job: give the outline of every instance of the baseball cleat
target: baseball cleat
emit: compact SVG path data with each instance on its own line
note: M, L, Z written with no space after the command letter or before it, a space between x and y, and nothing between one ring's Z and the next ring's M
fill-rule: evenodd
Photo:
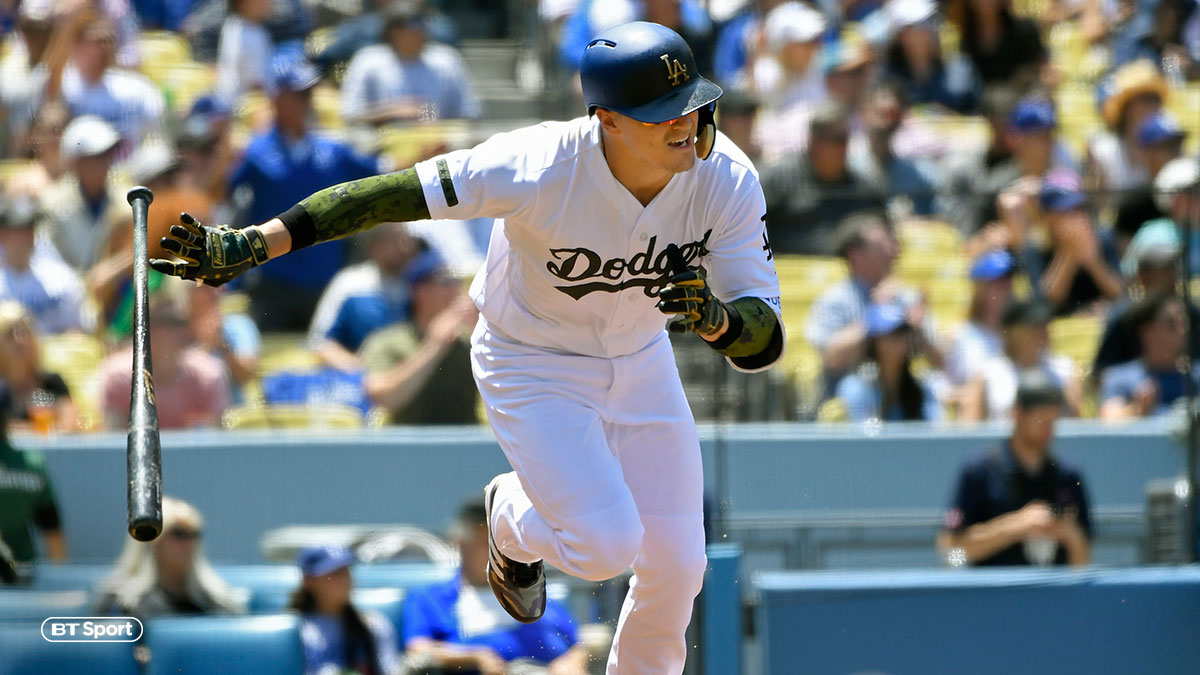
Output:
M516 620L523 623L537 622L544 614L546 602L546 585L543 562L523 563L511 559L499 551L492 532L491 518L493 499L503 474L494 478L485 488L485 506L488 524L489 559L487 565L487 578L494 595L506 612Z

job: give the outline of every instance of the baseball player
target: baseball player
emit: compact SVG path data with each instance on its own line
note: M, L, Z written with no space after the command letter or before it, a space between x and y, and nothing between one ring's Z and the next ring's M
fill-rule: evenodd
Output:
M608 674L681 673L686 655L684 635L706 566L702 517L702 471L698 437L664 329L694 332L741 371L759 371L779 360L786 342L780 318L779 287L763 222L765 203L756 172L748 158L714 127L713 114L722 90L697 72L691 49L677 33L655 23L635 22L608 29L587 45L579 72L589 115L571 121L550 122L497 135L471 149L451 152L398 172L337 185L314 194L271 221L241 230L203 226L185 214L161 245L183 261L152 260L156 270L216 285L282 254L390 221L496 217L486 262L470 288L481 315L472 337L473 371L493 429L514 471L496 477L485 490L491 539L488 579L501 605L518 621L537 621L545 605L544 563L581 578L600 581L634 569L608 661Z

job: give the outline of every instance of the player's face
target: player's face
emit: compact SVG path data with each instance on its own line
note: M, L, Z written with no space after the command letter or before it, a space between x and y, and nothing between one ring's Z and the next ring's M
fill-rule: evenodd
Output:
M694 112L682 117L656 124L647 124L619 114L612 114L613 121L619 132L616 137L625 149L642 162L652 167L672 173L681 173L691 169L696 160L695 139L698 127L698 113Z

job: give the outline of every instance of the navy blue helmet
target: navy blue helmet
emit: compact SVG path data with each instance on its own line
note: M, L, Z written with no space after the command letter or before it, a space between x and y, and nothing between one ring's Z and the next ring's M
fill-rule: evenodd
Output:
M616 26L602 32L586 46L581 62L580 75L583 93L589 116L598 108L605 108L645 123L660 123L700 111L696 151L702 160L710 154L715 136L714 114L716 102L723 94L722 88L698 74L692 51L682 37L670 28L650 22L632 22Z

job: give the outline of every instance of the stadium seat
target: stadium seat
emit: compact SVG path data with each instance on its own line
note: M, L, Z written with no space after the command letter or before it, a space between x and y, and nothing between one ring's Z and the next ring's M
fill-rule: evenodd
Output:
M132 643L52 643L45 640L40 633L43 616L34 621L15 623L0 623L0 675L82 674L93 675L138 675L139 670L133 655Z
M222 428L235 429L351 429L364 427L365 418L361 411L349 406L332 403L324 403L318 406L303 404L249 405L231 408L225 411L222 420Z
M1086 377L1090 372L1104 328L1104 319L1100 316L1074 316L1054 320L1049 326L1051 351L1060 355L1069 357L1076 365L1078 373Z
M100 408L98 399L99 377L99 367L105 355L104 345L93 336L80 334L43 335L39 339L39 349L42 368L46 371L57 373L62 376L70 391L79 414L82 428L86 430L94 428L98 425Z
M220 673L224 675L295 675L304 671L303 649L300 637L298 617L286 614L257 616L160 617L147 622L145 644L149 648L150 658L144 675L162 675L184 673Z
M87 564L73 563L65 564L44 563L34 566L31 588L37 590L76 590L93 591L112 569L111 564Z
M80 616L86 614L89 606L89 591L82 590L47 591L17 588L0 589L0 621L41 621L50 616Z
M193 63L181 63L174 66L165 74L161 85L168 95L170 104L173 109L181 113L187 113L195 99L211 91L215 85L216 77L214 68L205 64Z
M901 224L897 229L897 234L903 255L913 255L926 259L943 259L949 256L960 256L964 242L958 230L947 222L928 220L909 220Z
M259 374L264 375L277 371L298 371L316 369L320 364L314 353L307 345L305 335L301 333L269 333L262 336L262 350L258 365Z
M186 40L181 35L167 31L145 31L138 37L137 45L141 61L141 71L159 86L163 86L171 72L181 65L191 63L190 49Z

